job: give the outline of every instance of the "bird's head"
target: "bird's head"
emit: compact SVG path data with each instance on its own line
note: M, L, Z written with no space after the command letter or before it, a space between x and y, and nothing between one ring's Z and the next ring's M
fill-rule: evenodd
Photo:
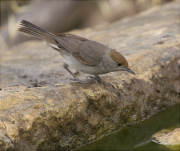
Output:
M115 71L124 71L131 72L129 73L136 74L129 68L128 63L124 56L115 50L111 50L110 52L110 56L111 58L115 63Z

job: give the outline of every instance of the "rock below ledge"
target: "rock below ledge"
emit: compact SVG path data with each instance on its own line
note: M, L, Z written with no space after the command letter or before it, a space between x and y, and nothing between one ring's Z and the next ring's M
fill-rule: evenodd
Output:
M179 150L180 148L180 128L176 128L172 130L164 129L156 133L152 136L153 140L152 141L159 144L163 145L172 150Z
M37 150L42 150L73 149L89 141L91 141L103 135L122 128L126 124L131 124L148 118L160 111L173 105L179 103L180 56L179 15L180 4L177 0L160 7L156 7L141 13L133 17L129 17L109 25L99 26L93 29L87 29L79 31L72 31L71 33L100 42L122 53L128 59L131 69L136 72L136 76L123 72L110 73L102 76L103 84L96 82L88 84L79 84L68 81L66 78L71 76L62 68L61 56L55 51L50 48L43 42L30 41L15 47L10 51L3 50L3 56L1 62L1 77L0 106L0 148L5 149L24 150L28 151Z

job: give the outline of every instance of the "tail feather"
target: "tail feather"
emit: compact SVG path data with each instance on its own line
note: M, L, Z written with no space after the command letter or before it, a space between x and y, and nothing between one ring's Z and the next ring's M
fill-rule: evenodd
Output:
M46 42L51 43L55 43L54 36L53 34L49 32L44 30L37 26L25 20L22 20L20 24L21 25L18 30L19 31L25 33L30 34L37 37L38 38L39 38L46 41Z
M43 35L38 33L31 29L23 27L20 27L18 30L22 32L36 36L36 37L41 39L44 40L45 39L45 35L44 37Z
M48 32L33 24L25 20L22 20L20 24L23 26L36 29L40 30L40 31L48 33Z

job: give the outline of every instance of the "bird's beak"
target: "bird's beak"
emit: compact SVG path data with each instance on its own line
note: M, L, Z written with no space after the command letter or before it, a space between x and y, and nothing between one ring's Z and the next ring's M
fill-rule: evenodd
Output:
M129 68L123 68L124 70L131 73L135 75L135 73Z

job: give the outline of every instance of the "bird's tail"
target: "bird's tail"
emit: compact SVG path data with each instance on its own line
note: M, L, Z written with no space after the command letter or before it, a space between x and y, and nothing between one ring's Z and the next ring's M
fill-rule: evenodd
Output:
M48 43L53 43L55 42L54 37L55 35L54 34L44 30L29 22L25 20L22 20L20 24L21 25L18 30L18 31L26 33L31 35L36 36L36 37L46 41Z

